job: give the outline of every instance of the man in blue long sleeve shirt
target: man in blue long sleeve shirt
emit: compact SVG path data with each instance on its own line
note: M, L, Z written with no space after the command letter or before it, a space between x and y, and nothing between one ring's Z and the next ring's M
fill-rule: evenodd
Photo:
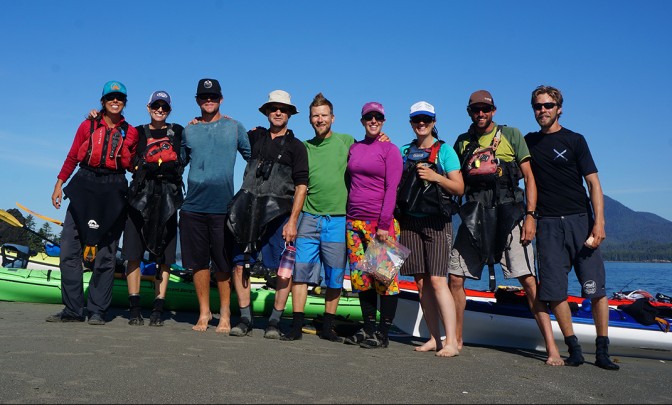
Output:
M233 181L234 170L237 152L247 161L251 155L250 143L245 129L241 123L221 115L219 109L223 99L219 81L206 78L199 81L196 96L196 101L202 111L197 123L188 125L184 131L182 141L182 157L184 164L189 166L186 197L180 213L180 237L183 267L193 271L193 278L200 309L199 319L192 329L198 331L206 331L212 317L209 304L210 284L210 268L214 273L220 297L220 319L217 332L229 333L230 329L230 284L233 240L226 227L227 207L234 194Z

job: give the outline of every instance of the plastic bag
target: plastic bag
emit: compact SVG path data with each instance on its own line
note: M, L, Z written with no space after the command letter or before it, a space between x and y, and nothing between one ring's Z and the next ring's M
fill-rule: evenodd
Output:
M365 252L364 260L360 262L361 270L365 273L370 273L376 280L388 286L395 278L404 262L410 253L410 249L402 245L394 239L387 239L384 243L375 238L369 244Z

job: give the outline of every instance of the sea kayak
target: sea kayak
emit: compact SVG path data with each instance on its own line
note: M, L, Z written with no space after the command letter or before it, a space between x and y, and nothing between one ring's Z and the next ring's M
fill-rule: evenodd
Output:
M38 252L30 251L27 246L7 243L0 245L0 254L2 258L2 266L4 267L25 268L51 270L58 270L60 261L59 256L50 256L43 252Z
M512 348L545 351L545 344L534 318L526 304L510 302L500 304L494 299L473 298L468 297L464 315L463 340L465 344L507 347ZM666 332L659 324L644 326L623 310L610 307L609 314L610 318L609 323L610 354L617 355L658 358L672 360L672 333ZM424 321L417 291L402 289L395 319L395 325L407 334L428 339L429 333ZM587 353L593 351L596 334L592 313L585 307L587 303L574 306L572 317L575 333ZM565 347L563 336L554 316L550 315L555 340L561 349Z
M47 270L0 267L0 300L9 301L61 304L61 293L60 270ZM189 279L171 273L167 290L165 309L175 311L198 311L198 304L194 285ZM275 290L269 289L262 286L260 280L255 280L251 293L252 307L253 314L257 316L268 316L272 312L275 294ZM358 321L362 319L358 297L341 296L336 315L352 321ZM128 295L127 284L121 273L114 281L112 303L113 307L128 308ZM324 314L324 297L316 294L309 294L305 308L305 318L315 318ZM143 276L141 283L141 305L146 308L152 308L154 294L153 277ZM216 288L211 288L210 305L213 312L219 312L219 296ZM232 314L237 315L239 311L236 294L232 291L231 304ZM83 275L85 294L88 289L88 284L92 273L87 271ZM292 314L291 294L284 312L287 316Z

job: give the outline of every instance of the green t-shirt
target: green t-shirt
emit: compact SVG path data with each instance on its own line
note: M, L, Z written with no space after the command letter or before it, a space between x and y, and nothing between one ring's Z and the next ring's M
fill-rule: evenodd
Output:
M519 129L513 127L503 126L499 145L495 154L497 158L504 162L509 162L514 161L520 164L524 159L529 159L530 155L527 145ZM460 159L472 135L468 132L459 136L456 141L454 147ZM496 122L491 132L482 135L477 139L481 147L485 147L490 146L497 130Z
M308 193L304 205L303 211L317 215L346 215L347 191L345 179L349 147L356 141L352 136L332 132L331 136L323 140L317 137L304 142L308 153L309 173Z

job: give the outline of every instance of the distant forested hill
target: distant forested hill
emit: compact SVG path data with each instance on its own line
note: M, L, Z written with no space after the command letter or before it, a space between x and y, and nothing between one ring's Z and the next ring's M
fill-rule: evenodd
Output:
M607 239L602 244L603 255L606 260L619 261L672 261L672 222L652 213L634 211L615 200L605 195L605 214Z

